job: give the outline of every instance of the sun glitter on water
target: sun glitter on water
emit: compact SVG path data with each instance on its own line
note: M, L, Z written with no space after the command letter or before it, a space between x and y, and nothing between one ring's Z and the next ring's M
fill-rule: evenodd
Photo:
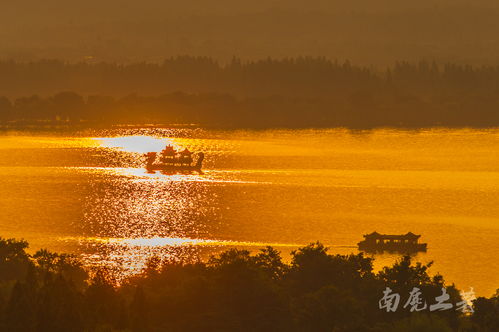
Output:
M159 152L167 145L171 145L175 148L178 149L182 148L175 141L174 139L168 138L159 138L148 136L125 136L123 137L105 137L95 138L93 139L101 143L104 147L111 148L116 148L122 150L126 152L139 153L155 152Z

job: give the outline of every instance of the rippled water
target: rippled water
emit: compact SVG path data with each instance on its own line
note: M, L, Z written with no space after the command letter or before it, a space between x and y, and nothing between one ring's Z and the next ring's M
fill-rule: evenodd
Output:
M330 246L332 252L345 253L356 252L356 244L367 232L398 233L414 232L422 235L422 241L428 243L428 253L416 256L421 261L435 260L432 272L439 272L463 289L474 287L478 294L491 295L499 285L499 266L497 257L499 246L499 130L478 131L468 130L433 130L411 131L381 130L365 132L351 132L344 130L232 131L143 129L119 129L106 131L88 131L70 135L6 134L0 137L0 236L28 239L33 249L43 247L51 250L77 253L90 265L109 265L126 274L139 270L151 254L186 259L196 259L235 246L254 250L266 245L274 245L286 255L298 246L318 240ZM167 144L206 153L204 174L149 174L142 167L141 153L160 150ZM392 262L395 255L377 255L377 266Z

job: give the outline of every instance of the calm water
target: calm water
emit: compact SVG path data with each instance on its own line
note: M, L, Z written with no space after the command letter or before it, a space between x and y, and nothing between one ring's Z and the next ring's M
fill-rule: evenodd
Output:
M355 244L368 232L401 233L411 231L422 235L422 241L428 243L429 251L416 257L423 262L435 260L432 272L439 272L463 290L473 286L478 294L490 296L499 285L499 131L445 130L405 131L383 130L353 133L344 130L304 131L222 131L145 129L134 130L89 131L72 135L31 135L10 133L0 136L0 237L27 238L33 250L42 247L52 250L76 253L89 265L108 265L125 274L136 272L151 255L193 258L200 257L234 246L255 250L267 244L274 245L286 255L298 246L318 240L331 247L331 252L344 253L356 252ZM141 167L140 153L160 150L168 143L207 153L204 175L174 175L148 174ZM376 256L378 266L393 262L395 255Z

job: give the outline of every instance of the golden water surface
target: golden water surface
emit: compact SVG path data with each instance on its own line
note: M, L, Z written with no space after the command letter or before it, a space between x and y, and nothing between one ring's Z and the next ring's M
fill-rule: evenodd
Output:
M428 252L416 255L416 259L426 262L434 259L433 273L439 272L462 289L473 287L478 294L490 296L499 286L499 130L451 130L437 129L414 131L383 130L354 132L339 129L319 130L227 131L147 129L117 129L66 134L46 134L7 133L0 136L0 237L26 238L34 251L40 247L77 254L89 265L107 265L126 276L139 270L151 255L187 259L202 258L232 246L254 250L266 245L276 246L287 258L290 250L317 240L331 247L330 252L344 254L356 251L356 244L365 233L374 231L397 234L410 231L422 235L421 241L428 243ZM204 174L149 174L142 167L142 153L161 150L167 144L205 153ZM377 267L393 262L395 255L375 255Z

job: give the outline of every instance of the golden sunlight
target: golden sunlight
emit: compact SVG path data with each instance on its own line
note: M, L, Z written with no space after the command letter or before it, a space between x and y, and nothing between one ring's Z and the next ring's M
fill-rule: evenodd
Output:
M175 143L173 139L167 138L159 138L148 136L127 136L123 137L106 137L94 138L94 140L100 143L103 147L112 148L116 148L127 152L140 153L155 152L159 152L167 145L172 145L175 149L180 149L180 146Z

